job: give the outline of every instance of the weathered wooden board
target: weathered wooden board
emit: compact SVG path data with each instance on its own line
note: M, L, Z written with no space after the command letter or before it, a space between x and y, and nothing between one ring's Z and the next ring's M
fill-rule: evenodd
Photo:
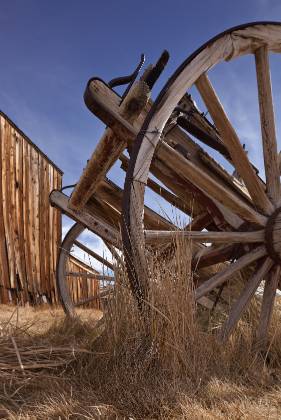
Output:
M41 303L44 295L49 302L58 302L56 288L55 271L59 246L61 242L61 216L60 211L50 206L49 201L49 195L52 190L61 188L62 173L60 169L20 130L16 126L5 114L0 113L0 195L1 199L0 206L0 303Z

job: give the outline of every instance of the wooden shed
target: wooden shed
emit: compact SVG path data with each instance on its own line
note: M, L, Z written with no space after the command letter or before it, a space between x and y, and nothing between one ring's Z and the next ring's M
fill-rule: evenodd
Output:
M0 208L0 303L18 302L22 304L27 302L34 303L48 302L53 303L58 302L55 274L58 252L61 241L61 211L49 205L49 195L52 190L61 188L63 172L4 114L0 111L0 138L1 142L0 153L1 168L0 173L0 195L1 199Z

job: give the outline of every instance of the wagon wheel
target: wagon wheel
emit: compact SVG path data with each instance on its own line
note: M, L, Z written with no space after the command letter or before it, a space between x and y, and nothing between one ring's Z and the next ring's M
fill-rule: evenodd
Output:
M176 234L190 238L194 241L227 244L240 244L243 253L236 257L219 272L197 287L194 294L196 300L224 284L234 274L246 267L253 267L253 273L246 283L237 300L230 309L229 315L220 332L220 338L225 341L234 329L242 314L249 304L263 279L265 284L257 337L257 343L265 344L280 274L281 254L281 242L278 234L281 227L281 209L280 180L269 62L269 52L281 52L281 23L263 22L243 25L229 30L217 36L205 44L194 53L181 65L163 88L136 139L133 148L125 183L123 213L124 221L122 231L126 261L132 288L142 306L147 295L149 274L146 256L148 250L145 246L146 242L160 243L172 241ZM241 222L240 228L222 232L194 231L177 232L143 231L143 214L144 196L150 165L154 155L190 182L196 186L206 195L240 218ZM164 140L164 129L171 115L186 93L193 85L197 88L218 131L234 167L243 181L249 193L249 200L245 200L238 194L199 168L172 148ZM258 177L245 152L207 75L209 69L223 61L232 59L246 54L253 54L255 59L266 184Z
M83 232L87 231L81 223L75 223L70 229L66 235L61 245L58 261L56 273L58 290L61 298L62 305L66 314L72 317L76 316L76 308L88 307L92 303L98 299L107 297L110 293L114 279L112 272L114 273L114 265L103 257L86 246L83 242ZM102 275L90 266L89 258L86 262L76 257L73 251L73 246L83 252L85 256L93 258L103 264ZM97 293L93 286L93 280L98 280L102 285ZM113 253L114 249L110 248ZM80 266L82 270L79 270Z

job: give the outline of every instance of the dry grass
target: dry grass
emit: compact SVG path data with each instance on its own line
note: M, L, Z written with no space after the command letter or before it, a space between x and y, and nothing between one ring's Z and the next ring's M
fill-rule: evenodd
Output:
M201 311L197 311L193 299L188 247L181 247L181 251L176 253L171 270L164 264L151 264L152 277L155 281L151 286L147 316L141 318L135 303L131 296L125 274L120 270L114 298L103 321L96 324L93 319L81 322L62 319L60 311L54 312L54 317L46 311L35 313L41 326L39 331L34 327L32 334L7 322L1 338L15 337L19 352L24 360L24 353L34 345L46 348L57 347L64 350L64 354L55 355L54 360L64 359L60 366L34 369L17 370L10 374L9 379L2 380L0 400L7 419L103 419L107 418L156 419L275 419L281 418L281 338L279 310L275 311L270 336L271 341L269 351L266 358L255 353L252 332L257 321L256 315L259 304L252 305L227 345L222 346L217 343L215 333L223 315L211 318ZM12 343L10 351L4 351L0 340L0 362L7 352L13 353L14 361L19 361ZM72 355L69 351L70 347L76 349Z

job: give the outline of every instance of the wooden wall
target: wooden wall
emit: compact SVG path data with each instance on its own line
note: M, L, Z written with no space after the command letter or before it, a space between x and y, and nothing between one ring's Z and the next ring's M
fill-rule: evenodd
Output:
M73 301L76 302L82 301L91 297L95 298L89 303L86 305L93 308L100 309L101 307L100 299L99 295L100 289L99 281L92 278L87 278L84 276L78 277L68 276L67 279L71 296ZM83 274L87 272L94 274L100 274L95 270L74 257L69 257L67 265L68 263L67 271L70 272L81 273Z
M52 163L12 122L6 115L0 113L0 160L1 164L0 179L0 302L39 303L48 301L53 303L58 302L55 275L58 251L61 241L61 215L59 211L49 205L49 194L52 189L60 189L62 181L62 171Z

